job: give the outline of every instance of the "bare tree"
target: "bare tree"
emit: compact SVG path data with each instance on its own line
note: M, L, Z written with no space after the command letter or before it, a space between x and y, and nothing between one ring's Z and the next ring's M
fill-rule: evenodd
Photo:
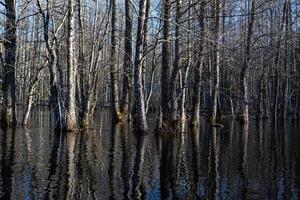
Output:
M124 40L125 38L124 47L124 56L123 71L124 69L123 76L122 101L121 108L121 110L124 114L128 112L129 101L129 97L131 88L131 79L132 75L131 75L133 59L132 56L132 20L133 16L132 11L132 6L130 0L125 0L125 33Z
M119 102L119 95L118 78L117 74L118 70L116 61L117 51L117 44L118 46L116 32L117 34L117 9L116 0L112 0L110 1L111 5L111 41L110 70L111 85L112 105L112 114L114 121L118 122L122 119Z
M168 125L170 121L170 104L169 106L170 98L169 84L170 74L170 56L171 52L170 43L170 22L171 4L170 0L164 0L163 3L163 23L162 54L162 61L161 82L161 110L162 124L157 125L160 129L164 125Z
M66 105L66 130L71 131L75 131L78 127L76 111L76 100L75 96L76 92L76 80L77 68L75 58L75 4L75 0L68 0L68 7L67 28L67 35L68 39L67 44L68 51L67 56L67 84Z
M212 124L218 122L220 118L218 110L220 94L220 52L219 47L220 17L220 9L221 3L220 5L220 0L215 0L212 2L213 16L212 14L213 19L212 30L213 31L212 35L213 39L212 50L212 68L213 86L212 107L210 120Z
M241 121L245 123L248 123L249 119L249 100L247 76L247 70L250 64L251 54L251 44L253 31L255 16L255 9L256 3L255 5L256 0L252 0L251 10L250 17L248 25L246 44L245 57L243 65L241 66L240 81L240 89L242 101L241 103L242 115Z
M198 15L198 19L200 26L200 34L198 56L197 60L197 64L194 75L193 97L192 104L192 118L191 122L193 126L198 126L200 122L200 112L201 84L201 80L203 65L203 57L205 30L205 23L204 19L205 15L205 10L206 2L203 0L201 2L199 13Z
M33 79L30 81L29 85L29 89L27 98L26 107L23 118L22 122L22 126L27 126L28 124L30 114L33 104L34 93L36 92L36 89L38 85L38 81L39 81L41 77L40 76L42 72L43 69L45 68L44 65L40 67L36 72Z
M136 130L138 132L146 132L148 131L148 127L147 123L145 105L145 99L143 91L142 76L143 71L142 70L142 64L141 66L142 60L141 61L142 56L143 36L143 34L145 17L146 7L146 0L140 0L139 5L139 14L137 31L136 42L135 56L134 69L134 77L135 99L135 108L136 116L135 114Z
M17 37L16 32L17 28L16 19L15 0L5 0L6 16L5 32L4 45L5 50L4 59L4 78L2 87L3 89L3 101L1 115L1 126L5 128L10 126L17 127L16 106L16 60Z
M299 31L299 5L293 0L257 1L257 0L242 1L242 8L237 2L222 0L178 0L138 1L125 0L121 2L117 0L102 1L82 0L45 0L23 1L2 0L0 4L0 22L3 28L0 37L2 87L0 91L3 96L1 116L1 127L15 126L17 121L16 109L21 111L23 125L29 124L31 111L49 102L51 110L51 120L56 128L69 131L90 126L95 112L99 109L111 107L114 123L124 118L134 116L137 131L148 132L147 116L158 114L158 126L163 132L177 131L179 119L186 120L193 126L199 126L202 116L207 117L214 126L222 122L221 117L238 117L243 122L249 122L252 113L256 115L256 119L267 118L271 112L275 120L299 117L300 100L299 85L300 80L298 39ZM17 105L24 107L17 109ZM134 6L137 1L139 6Z
M175 29L175 47L173 69L170 82L170 87L171 107L171 115L172 121L176 121L177 119L178 104L177 86L177 79L180 67L181 67L180 46L180 36L181 38L180 31L180 23L182 13L181 12L182 2L181 0L177 0L176 5L176 10Z

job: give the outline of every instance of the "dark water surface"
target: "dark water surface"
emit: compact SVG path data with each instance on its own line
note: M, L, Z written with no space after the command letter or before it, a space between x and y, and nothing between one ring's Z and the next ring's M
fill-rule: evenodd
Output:
M270 123L262 122L251 122L248 127L232 122L226 123L224 129L215 129L205 124L197 131L193 132L182 126L182 133L176 135L159 137L151 133L145 136L138 136L133 134L129 125L122 125L112 126L107 111L96 114L95 129L85 133L54 134L50 126L48 112L37 112L33 118L34 127L27 130L6 131L0 130L0 193L1 199L110 199L299 199L300 185L300 127L298 123L292 121L276 127Z

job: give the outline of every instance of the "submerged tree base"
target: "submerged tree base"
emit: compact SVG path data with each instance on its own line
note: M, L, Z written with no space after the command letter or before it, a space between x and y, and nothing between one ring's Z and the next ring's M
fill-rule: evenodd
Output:
M245 124L249 123L249 117L244 115L238 115L236 119L238 119L236 120L243 124Z
M161 122L158 122L156 126L155 131L158 134L168 134L172 133L171 134L175 133L179 131L179 126L181 122L181 120L165 120Z
M83 128L83 130L87 130L89 127L90 124L89 121L90 120L84 119L82 121L81 119L80 127L81 131Z
M1 115L2 115L0 120L1 128L5 129L10 128L16 128L18 127L18 123L16 121L12 120L10 116L6 116L6 115L2 113Z
M193 119L195 120L191 120L190 126L193 127L200 127L200 120Z
M125 118L126 114L121 112L122 111L117 111L117 113L115 113L112 115L112 119L114 123L118 123L123 122L126 118L126 116Z
M147 130L140 129L136 129L134 130L135 134L140 135L148 134L150 132Z

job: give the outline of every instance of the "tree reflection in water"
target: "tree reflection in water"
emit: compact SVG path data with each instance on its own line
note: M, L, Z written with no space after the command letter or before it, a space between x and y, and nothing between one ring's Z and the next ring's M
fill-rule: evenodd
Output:
M248 126L238 124L233 121L228 122L223 129L214 128L204 123L198 128L192 130L185 124L181 124L181 132L177 134L166 134L159 136L152 133L145 135L140 135L133 133L132 124L111 124L107 112L97 113L93 130L81 133L55 133L50 129L49 116L46 111L42 111L33 116L35 126L28 129L17 129L13 131L0 130L0 193L1 199L299 199L300 179L300 151L299 147L300 137L300 128L298 123L292 121L276 125L263 121L251 122Z

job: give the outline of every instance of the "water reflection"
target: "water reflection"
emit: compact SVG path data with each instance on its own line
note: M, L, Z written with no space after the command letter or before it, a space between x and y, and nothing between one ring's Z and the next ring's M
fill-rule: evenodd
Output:
M12 178L13 170L12 170L14 155L15 132L16 131L6 131L6 132L0 135L0 140L1 146L0 150L1 168L1 175L0 179L1 183L1 187L0 194L3 199L10 199L10 194L12 190Z
M143 136L134 134L130 124L123 124L115 125L111 124L107 112L98 113L95 122L95 129L84 133L53 133L49 121L49 114L43 110L32 117L36 126L26 130L21 129L5 131L0 130L0 199L299 199L300 179L300 128L298 123L292 121L276 125L261 121L255 122L243 126L231 121L225 124L225 128L219 129L204 124L197 129L190 130L185 124L181 124L181 133L158 136L151 134Z

